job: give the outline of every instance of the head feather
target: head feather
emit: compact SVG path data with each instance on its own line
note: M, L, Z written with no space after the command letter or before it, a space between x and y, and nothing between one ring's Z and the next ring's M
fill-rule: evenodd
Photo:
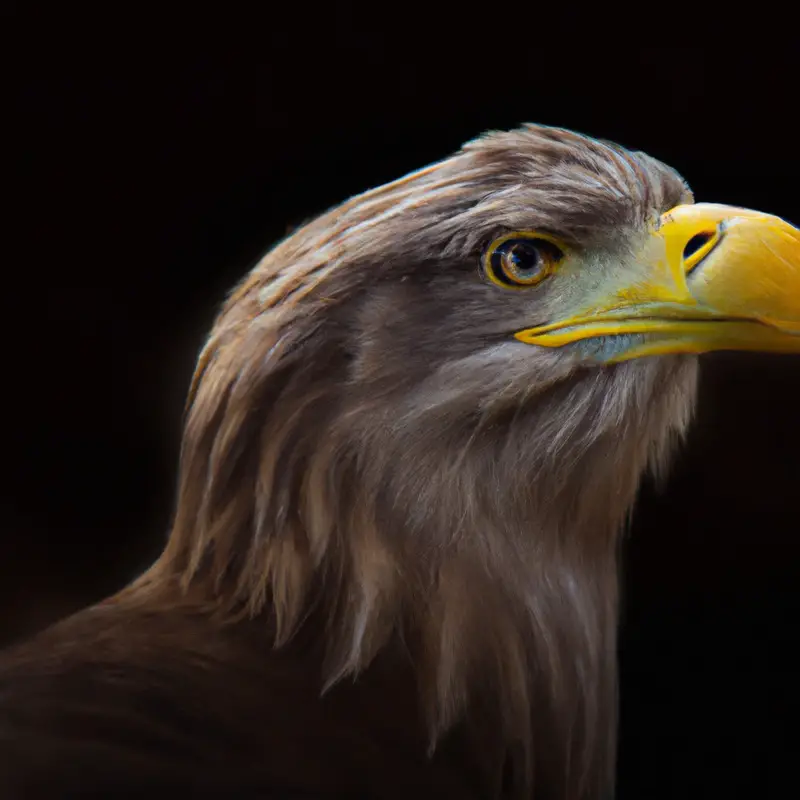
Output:
M613 784L618 537L647 464L662 464L689 420L697 375L693 357L647 359L598 370L562 353L528 348L507 338L511 303L490 305L474 276L482 247L500 231L532 228L552 232L581 248L614 249L656 214L690 197L682 179L655 159L558 129L529 126L478 138L452 157L359 196L309 222L270 251L227 301L201 355L188 406L177 513L167 550L140 586L171 580L203 590L210 605L223 614L269 617L277 646L287 643L310 613L324 616L326 686L362 671L391 638L401 637L413 656L433 743L481 700L496 710L497 734L517 753L521 786L560 786L560 797L598 797Z

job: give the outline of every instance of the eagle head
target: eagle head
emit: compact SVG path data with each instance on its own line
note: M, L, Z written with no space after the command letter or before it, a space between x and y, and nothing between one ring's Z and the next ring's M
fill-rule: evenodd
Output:
M686 184L672 169L644 154L559 129L530 125L514 131L485 134L444 160L349 200L301 227L271 249L226 301L200 358L188 405L176 518L167 549L139 586L178 585L231 618L258 617L277 646L289 647L299 630L317 623L321 690L366 671L378 653L394 647L412 665L432 749L447 729L478 717L517 758L520 785L561 786L559 797L598 797L613 783L616 706L617 543L644 471L661 468L692 417L699 353L722 348L800 353L800 233L780 219L742 209L695 203Z

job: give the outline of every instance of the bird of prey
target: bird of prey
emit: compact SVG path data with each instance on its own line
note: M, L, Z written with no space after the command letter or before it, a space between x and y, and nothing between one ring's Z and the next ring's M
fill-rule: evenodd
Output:
M693 413L699 353L720 349L800 353L800 231L773 215L697 202L677 172L648 155L561 129L531 125L476 138L449 158L348 200L295 231L271 250L227 299L202 352L188 400L174 522L164 552L148 570L118 594L58 624L0 656L0 792L3 797L144 797L171 790L177 797L516 798L598 800L614 795L618 543L643 473L664 468Z

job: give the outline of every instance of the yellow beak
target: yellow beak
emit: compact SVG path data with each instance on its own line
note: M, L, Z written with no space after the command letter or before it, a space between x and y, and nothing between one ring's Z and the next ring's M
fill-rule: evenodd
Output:
M698 204L678 206L663 215L634 261L627 285L612 287L601 302L593 302L560 322L519 331L515 337L524 342L552 348L588 339L618 337L619 346L610 348L604 361L611 363L643 356L676 353L699 353L717 350L743 350L800 354L800 231L778 217L724 205Z

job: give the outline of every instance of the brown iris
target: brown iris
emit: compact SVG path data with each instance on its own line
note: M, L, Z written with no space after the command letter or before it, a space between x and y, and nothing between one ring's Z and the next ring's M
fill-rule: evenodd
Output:
M511 234L495 240L484 255L483 266L486 276L495 284L509 288L523 288L535 286L551 274L564 255L563 251L553 242L533 234Z

